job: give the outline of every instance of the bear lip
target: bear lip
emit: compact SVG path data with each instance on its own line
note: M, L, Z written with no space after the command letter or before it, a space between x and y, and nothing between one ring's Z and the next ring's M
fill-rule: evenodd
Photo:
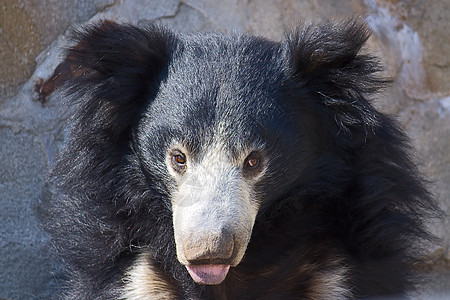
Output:
M230 267L230 265L188 265L186 267L190 275L195 282L199 284L208 285L216 285L221 283L226 277Z

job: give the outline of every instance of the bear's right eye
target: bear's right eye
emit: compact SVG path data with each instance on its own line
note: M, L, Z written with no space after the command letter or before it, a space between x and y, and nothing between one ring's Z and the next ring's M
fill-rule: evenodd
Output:
M174 161L178 164L180 165L184 165L186 163L186 159L184 155L176 155L174 156L173 157Z
M179 150L177 149L172 149L174 150L170 150L169 154L170 158L170 162L173 169L180 174L185 172L187 167L186 165L187 163L187 159L185 154Z

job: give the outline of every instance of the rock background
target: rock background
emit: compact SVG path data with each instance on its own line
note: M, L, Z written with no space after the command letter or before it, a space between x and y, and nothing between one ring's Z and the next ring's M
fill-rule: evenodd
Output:
M137 24L153 21L163 23L179 32L220 30L245 32L281 40L285 29L303 20L319 18L342 18L357 13L365 15L374 35L369 41L368 49L382 57L388 73L396 82L377 100L376 105L385 112L398 114L417 149L417 160L425 174L432 180L432 188L446 213L450 212L450 0L423 1L419 0L296 0L253 1L249 0L150 0L142 1L122 0L68 1L46 0L0 0L0 262L0 299L47 299L55 286L59 271L57 263L47 255L48 237L39 227L37 207L45 175L64 139L62 127L67 117L58 112L57 98L54 94L45 104L38 102L33 87L38 78L48 79L61 58L60 47L66 45L67 29L93 19L106 18ZM450 256L448 250L450 242L450 230L449 219L431 225L442 241L427 269L434 279L415 299L447 299L450 294Z

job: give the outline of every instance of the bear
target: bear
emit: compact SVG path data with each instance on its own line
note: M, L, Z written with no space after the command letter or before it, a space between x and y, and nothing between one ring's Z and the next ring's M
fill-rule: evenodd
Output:
M392 296L406 297L421 280L416 265L422 261L433 238L427 227L428 219L439 215L438 207L415 163L410 141L394 118L377 110L371 102L390 83L379 60L363 49L372 32L360 17L344 20L324 20L301 25L287 33L281 42L239 33L200 33L178 34L160 25L137 26L104 20L81 27L72 34L73 43L66 51L62 69L67 70L61 92L63 105L71 114L68 138L49 174L42 202L43 224L52 237L52 243L66 270L59 297L69 299L352 299Z

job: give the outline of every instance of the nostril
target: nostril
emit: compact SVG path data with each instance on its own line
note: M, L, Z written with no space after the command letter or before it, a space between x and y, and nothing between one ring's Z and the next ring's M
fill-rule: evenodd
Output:
M213 230L187 234L183 240L183 251L187 260L191 262L195 261L214 260L227 260L232 257L234 249L234 241L233 234L225 228L221 228L218 230Z
M222 228L217 248L217 251L221 259L222 258L227 259L231 257L233 253L234 245L234 240L233 236L229 230L223 229Z

